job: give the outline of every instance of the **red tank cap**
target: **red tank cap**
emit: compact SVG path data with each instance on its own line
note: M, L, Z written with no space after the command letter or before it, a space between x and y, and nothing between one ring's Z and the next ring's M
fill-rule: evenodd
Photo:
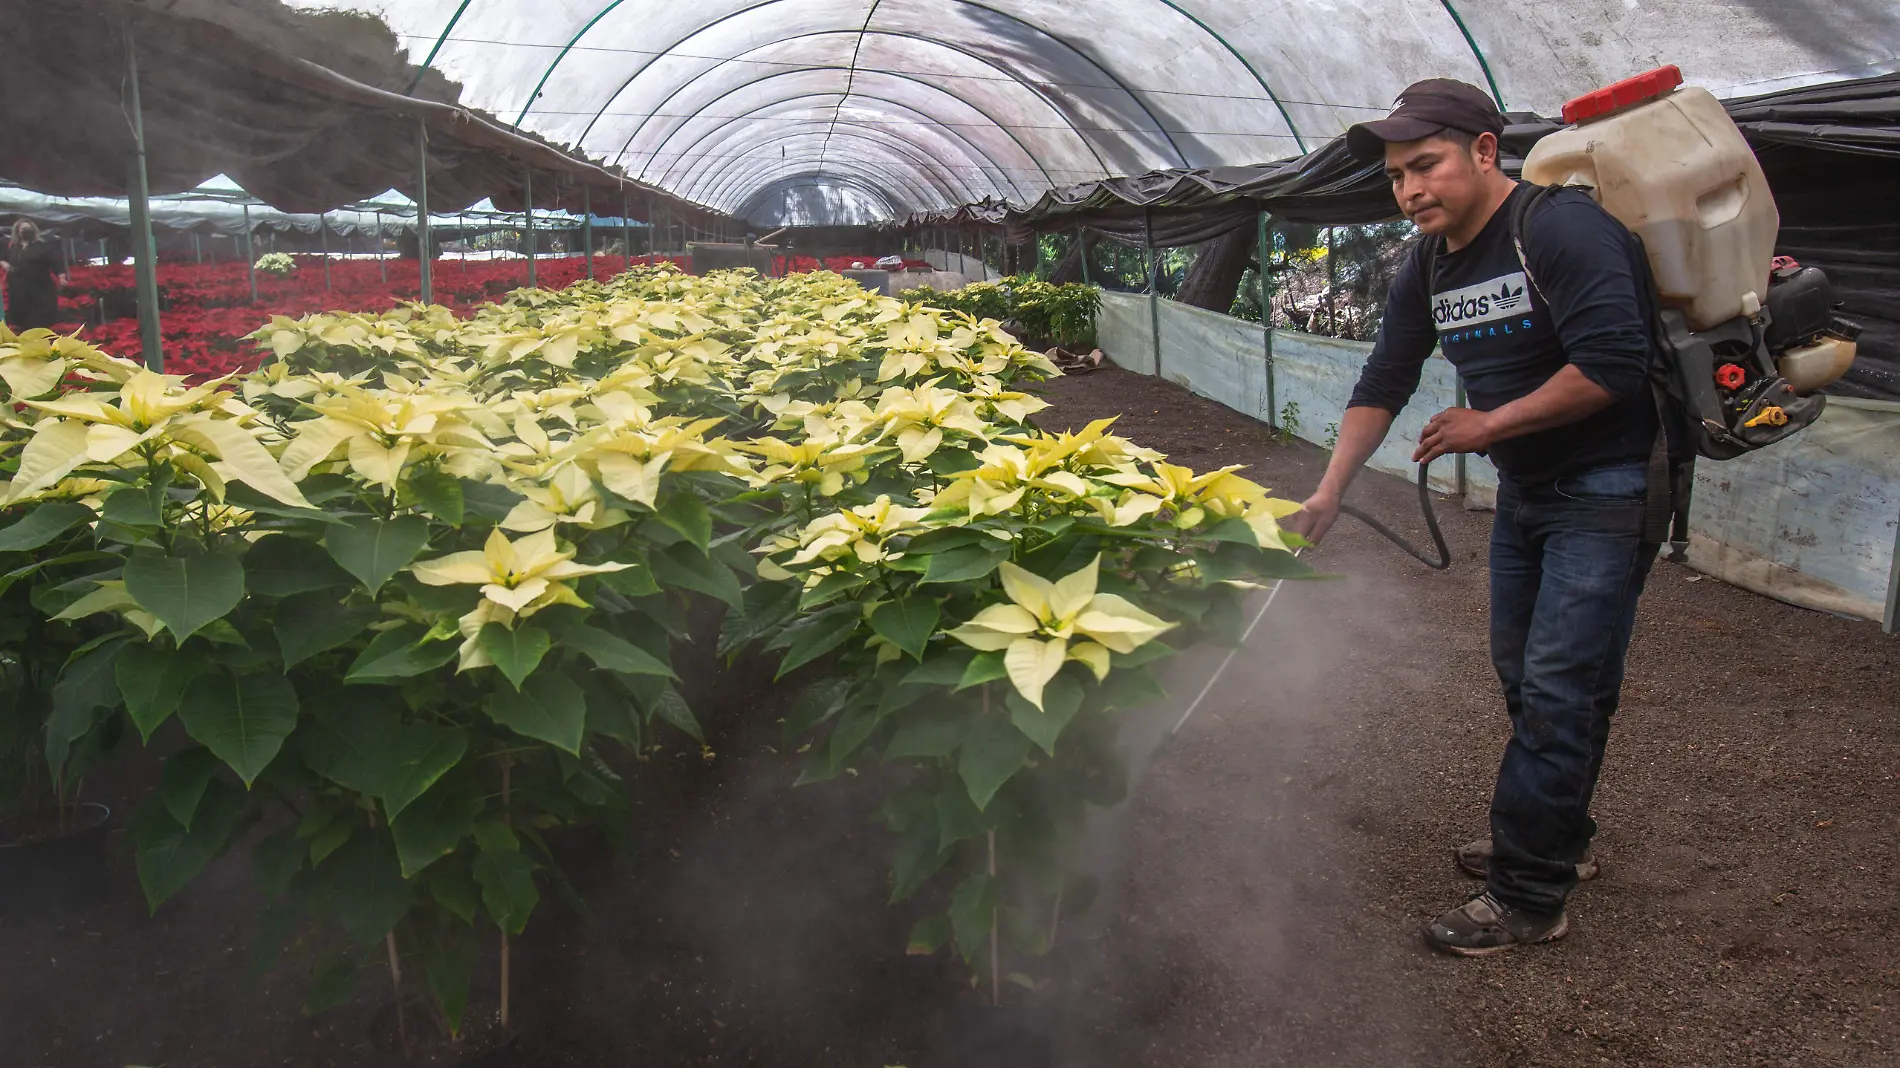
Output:
M1683 83L1680 67L1672 64L1621 81L1571 100L1563 105L1562 116L1567 124L1581 124L1629 106L1663 96Z

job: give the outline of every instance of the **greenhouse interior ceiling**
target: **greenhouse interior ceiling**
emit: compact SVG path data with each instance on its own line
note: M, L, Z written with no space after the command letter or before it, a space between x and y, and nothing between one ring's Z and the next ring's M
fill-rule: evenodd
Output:
M865 222L988 199L1026 205L1050 188L1164 168L1198 168L1283 160L1316 149L1352 123L1386 109L1402 87L1421 77L1451 75L1486 88L1508 112L1554 114L1566 98L1663 63L1678 63L1690 83L1733 96L1882 73L1899 67L1900 7L1889 0L1288 0L1271 3L1194 0L353 0L388 23L411 56L462 85L461 100L691 201L742 216L811 224ZM337 7L335 0L291 0L299 8Z

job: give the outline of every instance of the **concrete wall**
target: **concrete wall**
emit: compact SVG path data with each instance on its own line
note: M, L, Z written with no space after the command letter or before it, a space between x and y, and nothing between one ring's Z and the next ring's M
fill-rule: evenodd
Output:
M981 260L954 252L936 249L924 251L922 258L937 270L955 273L972 280L986 280L990 277L987 267Z
M1691 567L1733 584L1806 607L1878 621L1886 615L1900 513L1900 406L1833 400L1819 422L1789 441L1738 460L1699 462L1692 511ZM1371 345L1280 330L1273 331L1271 373L1263 329L1255 324L1161 299L1152 309L1147 296L1104 291L1098 338L1105 353L1117 365L1141 374L1158 373L1152 318L1160 320L1159 375L1255 419L1287 427L1304 440L1325 444L1345 407ZM1427 363L1419 391L1369 465L1408 479L1416 474L1409 458L1428 417L1456 402L1456 373L1436 355ZM1483 457L1465 458L1466 505L1489 508L1495 501L1496 471ZM1458 481L1453 462L1440 460L1430 472L1435 487L1453 493Z

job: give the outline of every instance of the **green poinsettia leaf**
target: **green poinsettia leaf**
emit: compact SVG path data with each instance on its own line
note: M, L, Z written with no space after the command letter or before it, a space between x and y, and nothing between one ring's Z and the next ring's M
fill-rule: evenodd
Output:
M936 629L940 618L940 610L937 601L920 597L908 597L879 605L871 614L870 623L874 631L898 648L915 659L921 660L929 639Z
M547 631L531 625L521 624L511 629L496 622L484 626L479 636L481 648L513 686L519 690L524 682L536 669L552 646L552 640Z
M428 542L429 527L427 521L419 516L408 515L389 520L358 516L327 529L323 537L323 545L337 564L354 576L374 595L393 574L413 561Z
M245 593L245 571L238 557L217 553L171 556L147 548L134 551L124 570L125 590L141 607L159 619L180 642L213 621L222 618L239 604Z
M222 673L198 677L187 689L178 711L188 733L232 768L248 788L276 756L297 723L299 703L295 687L281 674L253 674L235 677Z

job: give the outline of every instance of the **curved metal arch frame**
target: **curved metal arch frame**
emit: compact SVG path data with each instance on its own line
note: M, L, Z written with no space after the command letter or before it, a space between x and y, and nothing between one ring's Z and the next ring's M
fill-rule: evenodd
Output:
M881 188L869 179L859 175L840 172L818 175L813 171L801 171L775 180L769 185L760 189L751 199L742 203L741 207L749 206L772 189L789 186L792 182L812 185L823 184L815 179L851 187L874 197L895 209L895 205L890 191ZM743 218L739 212L734 211L733 216Z
M418 67L416 74L407 88L404 95L412 94L432 64L452 31L474 0L462 0L459 5L432 46L426 58Z
M819 158L814 154L785 161L795 169L773 180L778 181L798 177L847 177L879 187L878 183L892 180L890 175L880 171L872 164L864 160L832 161L826 165L831 169L822 175L817 169ZM902 196L917 204L934 203L952 203L948 197L933 201L931 197L903 188L905 183L895 182L897 189L885 188L886 197Z
M729 123L708 130L695 139L685 150L675 155L674 162L669 164L666 170L669 175L674 167L693 158L705 159L713 154L696 151L710 138L719 138L721 144L743 131L734 131ZM1003 187L984 165L984 158L979 154L965 155L968 168L982 174L985 180L998 194L1002 194ZM805 94L761 105L738 118L745 118L769 108L837 94L841 91L835 91ZM899 136L889 131L885 131L897 142L926 155L930 153L931 147ZM1020 189L1008 175L999 168L995 168L998 174L1014 188ZM957 184L972 188L969 182L960 180ZM965 150L974 152L974 146L966 143ZM697 179L691 183L697 187L704 183ZM897 107L903 106L890 101L883 101ZM863 129L864 123L853 123ZM722 169L715 164L714 171ZM665 179L656 179L656 183Z
M1028 27L1050 40L1058 43L1105 76L1135 103L1166 142L1184 169L1192 167L1172 135L1137 92L1098 60L1077 45L1045 28L1036 25L1002 10L974 0L952 0L957 3L983 10L1016 24Z
M867 99L880 101L924 118L922 125L938 128L961 143L978 158L990 161L999 174L1007 176L1006 169L996 163L991 156L953 126L942 123L920 108L878 94L859 91L853 94ZM733 85L707 103L716 103L733 94L773 79L818 71L843 71L849 69L838 65L804 67L778 72ZM640 177L644 177L648 168L667 143L691 122L698 118L698 114L687 118L677 127L662 138L640 170ZM888 77L920 85L940 92L954 100L966 103L962 98L928 82L911 76L881 71L875 73L880 77ZM1035 165L1052 187L1056 184L1044 165L1001 123L996 126L1016 144ZM631 144L631 136L613 162L618 164ZM994 123L996 121L981 110L970 105L980 115ZM781 98L785 100L801 99L814 94L802 94L796 97ZM1008 179L1012 185L1022 192L1013 179Z
M981 167L981 161L988 161L1021 196L1023 189L977 145L953 127L932 121L928 113L899 101L868 92L859 92L854 95L883 103L928 120L923 124L943 131L946 135L963 144L971 160ZM709 106L741 91L774 79L825 70L844 70L843 66L813 67L764 75L750 81L734 85L707 102ZM698 116L687 119L658 142L641 168L636 180L644 180L649 168L665 151L667 145ZM829 90L822 93L805 93L790 97L786 97L764 104L737 118L743 118L767 107L816 95L826 95L843 90ZM682 158L688 154L709 136L717 132L721 128L716 126L711 130L699 135L679 154ZM930 84L906 76L885 74L879 71L880 76L893 77L926 85ZM621 157L617 155L613 163L619 163ZM669 174L672 168L668 166L664 172ZM664 180L656 177L655 182ZM1044 169L1038 164L1039 171ZM733 117L726 117L727 122Z
M887 192L880 191L870 179L844 171L830 170L821 175L814 169L805 169L778 178L750 194L729 213L743 219L745 210L749 209L775 189L788 188L800 185L815 186L828 183L848 186L877 197L882 202L889 204L892 199ZM811 163L815 166L815 158Z
M884 104L904 115L919 116L917 125L936 131L953 144L961 144L967 160L998 194L1003 192L1002 182L1007 182L1019 197L1025 192L1006 170L981 151L979 147L950 127L934 122L928 114L901 102L867 92L846 93L842 90L825 90L781 98L758 106L737 116L723 117L724 125L716 126L700 135L673 158L654 179L656 183L668 181L676 167L695 156L695 151L709 138L731 135L727 132L732 123L748 119L767 109L823 97L840 96L839 106L852 95ZM898 137L893 130L891 136L920 152L928 153L932 147L906 137ZM649 164L656 161L667 142L662 140Z
M1192 167L1170 133L1136 92L1099 61L1071 42L1038 25L1004 11L973 0L951 0L951 2L979 9L1027 29L1060 45L1100 73L1125 94L1143 113L1173 151L1183 167ZM625 0L608 0L607 4L583 25L556 56L533 89L514 123L520 126L553 73L588 32ZM656 58L668 55L695 36L734 18L780 3L797 2L801 0L763 0L710 22L656 53ZM848 30L831 32L853 32Z
M694 187L708 197L731 198L733 187L757 179L761 173L767 173L775 163L782 163L784 159L775 160L769 156L758 156L759 166L747 167L740 163L745 157L734 157L697 180ZM927 183L911 178L911 184L921 188L934 189L946 200L975 196L975 192L968 182L958 179L952 184L946 179L955 179L954 171L939 176L935 171L926 170L920 173L933 179ZM916 161L891 144L854 133L853 137L869 144L881 147L893 154L892 162L916 165ZM821 119L799 120L798 137L810 137L809 127L823 124ZM894 182L912 172L892 172L889 177Z
M840 122L837 127L851 131L852 140L883 147L892 152L901 160L921 168L939 180L932 185L942 190L947 197L963 196L980 199L981 195L973 184L950 168L930 168L927 163L903 149L902 142L894 143L871 136L876 132L852 123ZM709 196L731 194L731 185L757 179L759 168L749 167L746 161L757 160L770 165L772 158L766 155L750 156L741 154L727 158L695 180L694 188ZM803 119L785 131L787 138L807 136L811 126L822 123L819 119ZM944 188L945 180L954 183L951 188Z
M776 180L757 191L731 213L736 218L746 220L746 210L776 191L800 188L816 188L829 185L850 188L881 202L883 210L895 213L896 207L885 192L861 179L843 175L799 175Z
M882 184L889 192L898 193L916 202L954 202L957 196L955 192L936 183L922 181L913 173L886 165L881 156L832 161L832 165L848 173L855 173L864 180ZM787 157L767 162L782 166L802 166L819 161L814 156ZM732 183L739 181L736 177L728 176L717 191L722 196L729 196ZM807 151L802 145L801 152Z
M864 34L910 40L940 48L970 59L989 69L994 70L1031 94L1054 114L1094 157L1104 176L1112 174L1093 142L1077 127L1047 95L1030 81L972 51L951 43L904 31L870 30ZM741 60L758 52L790 42L823 36L841 36L853 32L848 30L825 30L787 36L750 49L723 60L699 72L676 88L650 110L630 136L627 145L644 130L648 122L681 94L704 77L728 63ZM879 71L883 75L902 78L925 85L957 100L1001 129L1044 174L1051 184L1055 184L1038 156L1005 124L998 120L979 104L945 87L897 72ZM650 64L628 78L603 105L575 144L584 144L587 135L616 99L650 68Z
M952 198L931 187L915 185L915 180L895 176L879 167L875 159L855 159L846 161L832 161L832 173L851 178L883 191L886 198L915 204L950 203ZM772 180L777 181L792 177L807 176L818 176L816 154L810 154L782 161L791 169Z
M841 160L837 159L823 160L818 157L812 144L801 147L801 155L776 162L796 166L823 164L825 169L796 172L821 177L832 172L854 174L866 181L891 191L894 195L899 192L906 198L937 203L957 203L955 195L938 191L935 199L907 187L907 182L878 167L874 162L859 159ZM757 171L742 175L727 175L722 178L718 187L707 195L719 197L722 204L742 202L757 190L749 185L760 179L763 173ZM767 182L781 180L782 175Z
M1203 32L1212 38L1240 63L1257 82L1278 111L1302 154L1308 151L1306 143L1287 109L1274 91L1265 77L1242 52L1225 39L1223 35L1209 26L1196 15L1182 7L1173 0L1157 0L1192 22ZM1448 8L1450 0L1444 0Z
M1494 100L1501 112L1505 109L1504 99L1488 62L1471 32L1459 13L1450 0L1440 0L1441 5L1452 20L1470 49L1486 79Z
M874 179L914 200L952 202L970 193L968 183L953 183L934 171L919 169L914 161L903 154L892 144L863 137L863 142L877 150L861 158L836 161L862 164L861 169ZM754 178L788 162L788 158L757 155L758 167L743 173L743 177ZM718 184L711 187L722 193L730 193L729 182L740 179L728 170L721 174ZM801 125L808 128L821 120L803 119ZM808 139L814 135L804 130L798 136Z
M977 189L969 180L938 160L932 160L921 147L878 129L850 120L841 119L835 124L856 131L855 136L871 143L882 145L929 173L939 175L962 190L964 195L980 199ZM709 191L719 187L724 179L745 156L727 156L713 152L699 154L699 159L714 161L689 183L682 183L682 190L689 184L695 190ZM814 118L787 118L787 126L775 131L775 137L782 141L795 131L802 131L813 124L824 124L826 120ZM1001 191L984 171L984 179L993 191ZM728 133L727 141L716 142L714 147L724 144L739 131ZM769 156L753 157L770 161Z

